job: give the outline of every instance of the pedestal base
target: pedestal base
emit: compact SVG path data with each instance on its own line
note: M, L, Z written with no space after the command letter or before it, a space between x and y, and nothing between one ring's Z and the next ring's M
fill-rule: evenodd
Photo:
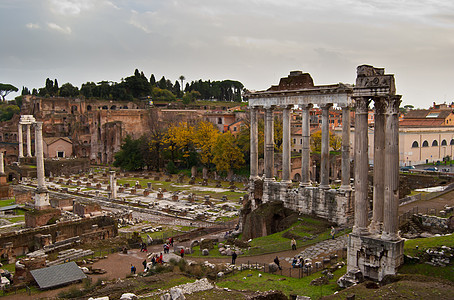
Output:
M47 190L39 190L37 189L34 196L34 203L35 209L39 210L48 209L50 208L49 195Z
M365 278L381 281L387 275L395 275L399 266L403 264L404 254L403 256L404 240L392 241L386 241L377 236L359 236L351 233L348 238L347 261L347 270L359 269Z

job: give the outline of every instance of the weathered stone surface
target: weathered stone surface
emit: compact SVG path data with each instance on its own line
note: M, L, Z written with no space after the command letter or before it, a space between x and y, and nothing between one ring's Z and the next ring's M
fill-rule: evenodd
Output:
M274 273L275 272L279 269L277 265L276 263L275 265L274 261L272 264L271 262L268 266L269 270L270 273Z
M273 201L261 205L256 209L245 215L243 219L243 240L246 240L275 233L283 230L287 228L297 220L298 214L292 210L284 207L283 203L279 201Z
M203 257L204 256L208 256L209 254L209 250L207 249L203 249L202 252Z

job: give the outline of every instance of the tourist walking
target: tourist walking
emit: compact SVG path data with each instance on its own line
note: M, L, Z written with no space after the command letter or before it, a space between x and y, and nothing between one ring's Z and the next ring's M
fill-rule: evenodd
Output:
M232 254L232 263L234 266L236 261L237 255L237 253L234 251Z
M279 270L283 270L282 269L280 265L280 262L278 256L276 256L274 260L274 263L278 266Z
M144 272L145 272L147 268L147 264L146 259L142 262L142 264L144 268Z
M333 240L335 237L335 229L332 225L331 228L330 234Z
M131 265L131 274L135 274L136 272L136 268L132 263Z
M297 249L296 245L296 241L295 238L292 238L291 242L291 246L292 250L296 250Z
M184 248L181 248L180 253L181 258L185 257L184 256L184 251L185 253Z

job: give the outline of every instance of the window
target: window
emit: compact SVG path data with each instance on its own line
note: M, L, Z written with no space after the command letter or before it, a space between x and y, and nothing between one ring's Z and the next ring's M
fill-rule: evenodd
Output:
M450 145L454 145L454 139L451 139L450 144Z
M447 146L447 142L444 138L444 140L442 140L441 145L443 146Z
M64 157L64 151L57 151L57 157L62 158Z
M222 118L219 117L218 120L218 124L222 124Z
M300 139L300 143L302 146L303 142L302 144L302 139Z
M294 138L293 141L294 144L296 144L296 138Z
M435 140L432 142L432 146L438 146L438 142L439 141Z
M418 142L416 141L415 140L412 144L412 148L418 148L419 146Z
M236 132L237 131L237 127L233 127L233 131Z
M425 140L422 145L422 147L428 147L429 145L427 141L428 140Z

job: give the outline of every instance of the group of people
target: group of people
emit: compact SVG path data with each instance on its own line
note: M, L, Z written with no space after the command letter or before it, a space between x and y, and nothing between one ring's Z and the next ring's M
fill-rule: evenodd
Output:
M170 251L170 247L173 247L174 241L172 237L171 236L163 246L164 250L164 253L169 253Z
M304 263L304 259L300 256L295 256L293 259L292 263L292 267L295 268L299 268L303 267Z
M147 252L147 244L144 242L141 243L141 248L140 252Z

